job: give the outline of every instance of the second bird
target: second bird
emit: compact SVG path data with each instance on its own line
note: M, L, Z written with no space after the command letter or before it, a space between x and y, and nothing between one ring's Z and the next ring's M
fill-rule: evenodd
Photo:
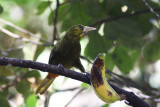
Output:
M64 68L68 68L69 69L73 67L78 68L81 72L85 72L85 70L82 64L81 63L80 58L81 48L80 41L81 37L89 31L92 31L97 29L93 27L91 27L80 25L76 25L69 28L69 29L66 33L63 39L61 40L55 45L50 54L49 61L48 63L54 65L62 64ZM40 84L35 92L35 94L39 94L37 93L43 94L48 88L57 76L59 76L58 74L50 73L48 73L48 75L46 77Z

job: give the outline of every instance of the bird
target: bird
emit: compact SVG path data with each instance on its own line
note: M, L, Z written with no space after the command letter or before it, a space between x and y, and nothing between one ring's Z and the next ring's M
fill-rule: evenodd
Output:
M80 56L81 50L80 40L87 32L91 31L96 30L96 28L82 25L78 24L80 25L75 25L69 28L69 29L66 33L63 39L62 39L55 45L51 51L49 59L48 64L55 65L63 65L60 67L63 67L69 69L73 67L77 68L78 69L83 73L85 73L85 70L80 60ZM45 78L39 85L35 92L35 94L41 93L39 94L44 94L45 92L51 84L55 79L55 78L59 76L58 74L50 73L48 73L48 74Z

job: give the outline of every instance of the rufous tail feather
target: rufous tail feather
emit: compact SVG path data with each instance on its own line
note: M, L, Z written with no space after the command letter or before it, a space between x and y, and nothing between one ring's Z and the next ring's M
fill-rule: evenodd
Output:
M53 76L55 77L50 78L49 79L47 75L45 78L39 85L35 92L35 94L39 94L37 93L43 94L48 88L54 80L58 75Z

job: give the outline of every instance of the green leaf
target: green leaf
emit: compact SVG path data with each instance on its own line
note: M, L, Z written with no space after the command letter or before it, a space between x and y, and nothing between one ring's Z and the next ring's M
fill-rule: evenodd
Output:
M66 12L68 13L64 16L62 17L66 17L63 20L62 31L64 31L69 30L67 29L74 25L80 24L85 25L89 25L94 23L100 16L104 15L104 11L101 11L100 12L101 7L100 9L101 4L97 1L87 0L82 0L81 2L75 1L76 2L71 2L71 5L69 7L69 12ZM95 7L93 8L88 8L88 6L94 7L93 6ZM103 14L101 13L103 12ZM73 20L74 18L74 22Z
M40 76L40 75L39 71L35 70L33 71L31 71L27 77L32 77L39 78Z
M82 82L81 87L85 89L89 87L89 85L85 83L83 83Z
M128 74L131 69L133 69L135 62L139 54L139 52L135 52L134 50L131 50L125 47L126 46L119 45L121 46L116 47L112 55L112 58L114 62L121 71L122 72L126 74Z
M39 15L43 13L49 6L51 3L51 1L41 1L37 7L37 14Z
M138 23L138 25L141 29L141 31L144 36L152 30L153 26L153 25L150 21L151 18L153 18L153 15L143 14L141 15L135 16L130 19L132 19Z
M72 4L69 3L64 5L63 5L59 7L58 11L58 15L57 19L58 17L57 21L59 22L66 18L68 15L70 11L69 12L70 8L70 5ZM49 25L53 25L53 18L55 15L55 10L49 13L48 22Z
M35 53L34 60L36 60L40 54L44 51L45 47L46 46L38 45L38 48L37 48Z
M113 62L112 55L110 53L106 53L105 62L105 68L110 69L108 70L113 70L113 69L115 65L114 60Z
M3 12L3 8L0 3L0 14Z
M5 96L1 93L0 94L0 103L1 107L10 107L10 106Z
M144 49L144 53L143 51L144 54L144 57L147 62L153 62L159 59L160 59L160 48L159 50L160 44L160 34L156 35L154 36L156 36L155 40L150 43L148 43Z
M4 89L1 93L0 91L0 95L6 97L8 94L8 89Z
M55 13L55 11L51 12L50 11L48 18L48 25L53 25L53 17Z
M67 16L68 12L71 12L69 11L70 9L71 4L69 3L64 5L63 5L59 7L58 14L58 21L63 21L63 19Z
M100 107L109 107L109 104L105 104Z
M26 107L36 107L37 99L37 97L33 94L31 94L31 96L30 94L26 100Z
M105 35L108 39L115 40L116 40L122 44L127 46L131 48L138 48L142 45L143 41L142 43L142 37L143 37L141 29L135 21L128 19L122 19L118 20L109 22L106 24L105 23L104 31Z
M121 8L124 4L122 1L118 0L119 1L115 0L104 0L102 4L103 6L104 7L100 10L103 11L105 10L103 9L107 10L107 13L104 13L103 14L104 17L104 14L106 14L106 16L112 16L110 17L121 15L122 13Z
M103 37L98 34L95 32L91 33L89 35L89 42L86 47L85 50L85 55L91 58L91 59L95 59L96 56L100 53L107 53L110 48L112 44L112 41L111 41L105 38L107 37L103 36Z
M144 4L142 1L137 0L131 1L133 0L124 0L122 1L126 3L125 4L129 7L128 8L133 10L131 11L134 11L145 10L149 8L145 5ZM146 0L146 4L147 3L152 7L157 8L160 6L156 5L158 4L150 0Z
M17 86L15 86L17 91L25 96L29 96L27 95L29 94L31 90L30 91L30 86L29 82L25 80L21 80L20 82L15 85Z

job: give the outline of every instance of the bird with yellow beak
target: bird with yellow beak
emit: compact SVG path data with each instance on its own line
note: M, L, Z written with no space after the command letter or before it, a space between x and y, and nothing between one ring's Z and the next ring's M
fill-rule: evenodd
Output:
M91 27L80 25L76 25L69 28L69 29L66 33L63 39L61 40L55 45L50 54L49 61L48 63L52 65L59 65L59 64L63 65L64 68L68 68L69 69L73 67L77 68L82 72L83 72L84 74L85 70L80 60L80 56L81 50L80 40L84 34L85 35L87 32L92 31L97 29L93 27ZM51 84L58 75L59 74L49 73L48 74L44 80L40 83L36 91L35 90L35 94L39 93L42 94L46 91Z

